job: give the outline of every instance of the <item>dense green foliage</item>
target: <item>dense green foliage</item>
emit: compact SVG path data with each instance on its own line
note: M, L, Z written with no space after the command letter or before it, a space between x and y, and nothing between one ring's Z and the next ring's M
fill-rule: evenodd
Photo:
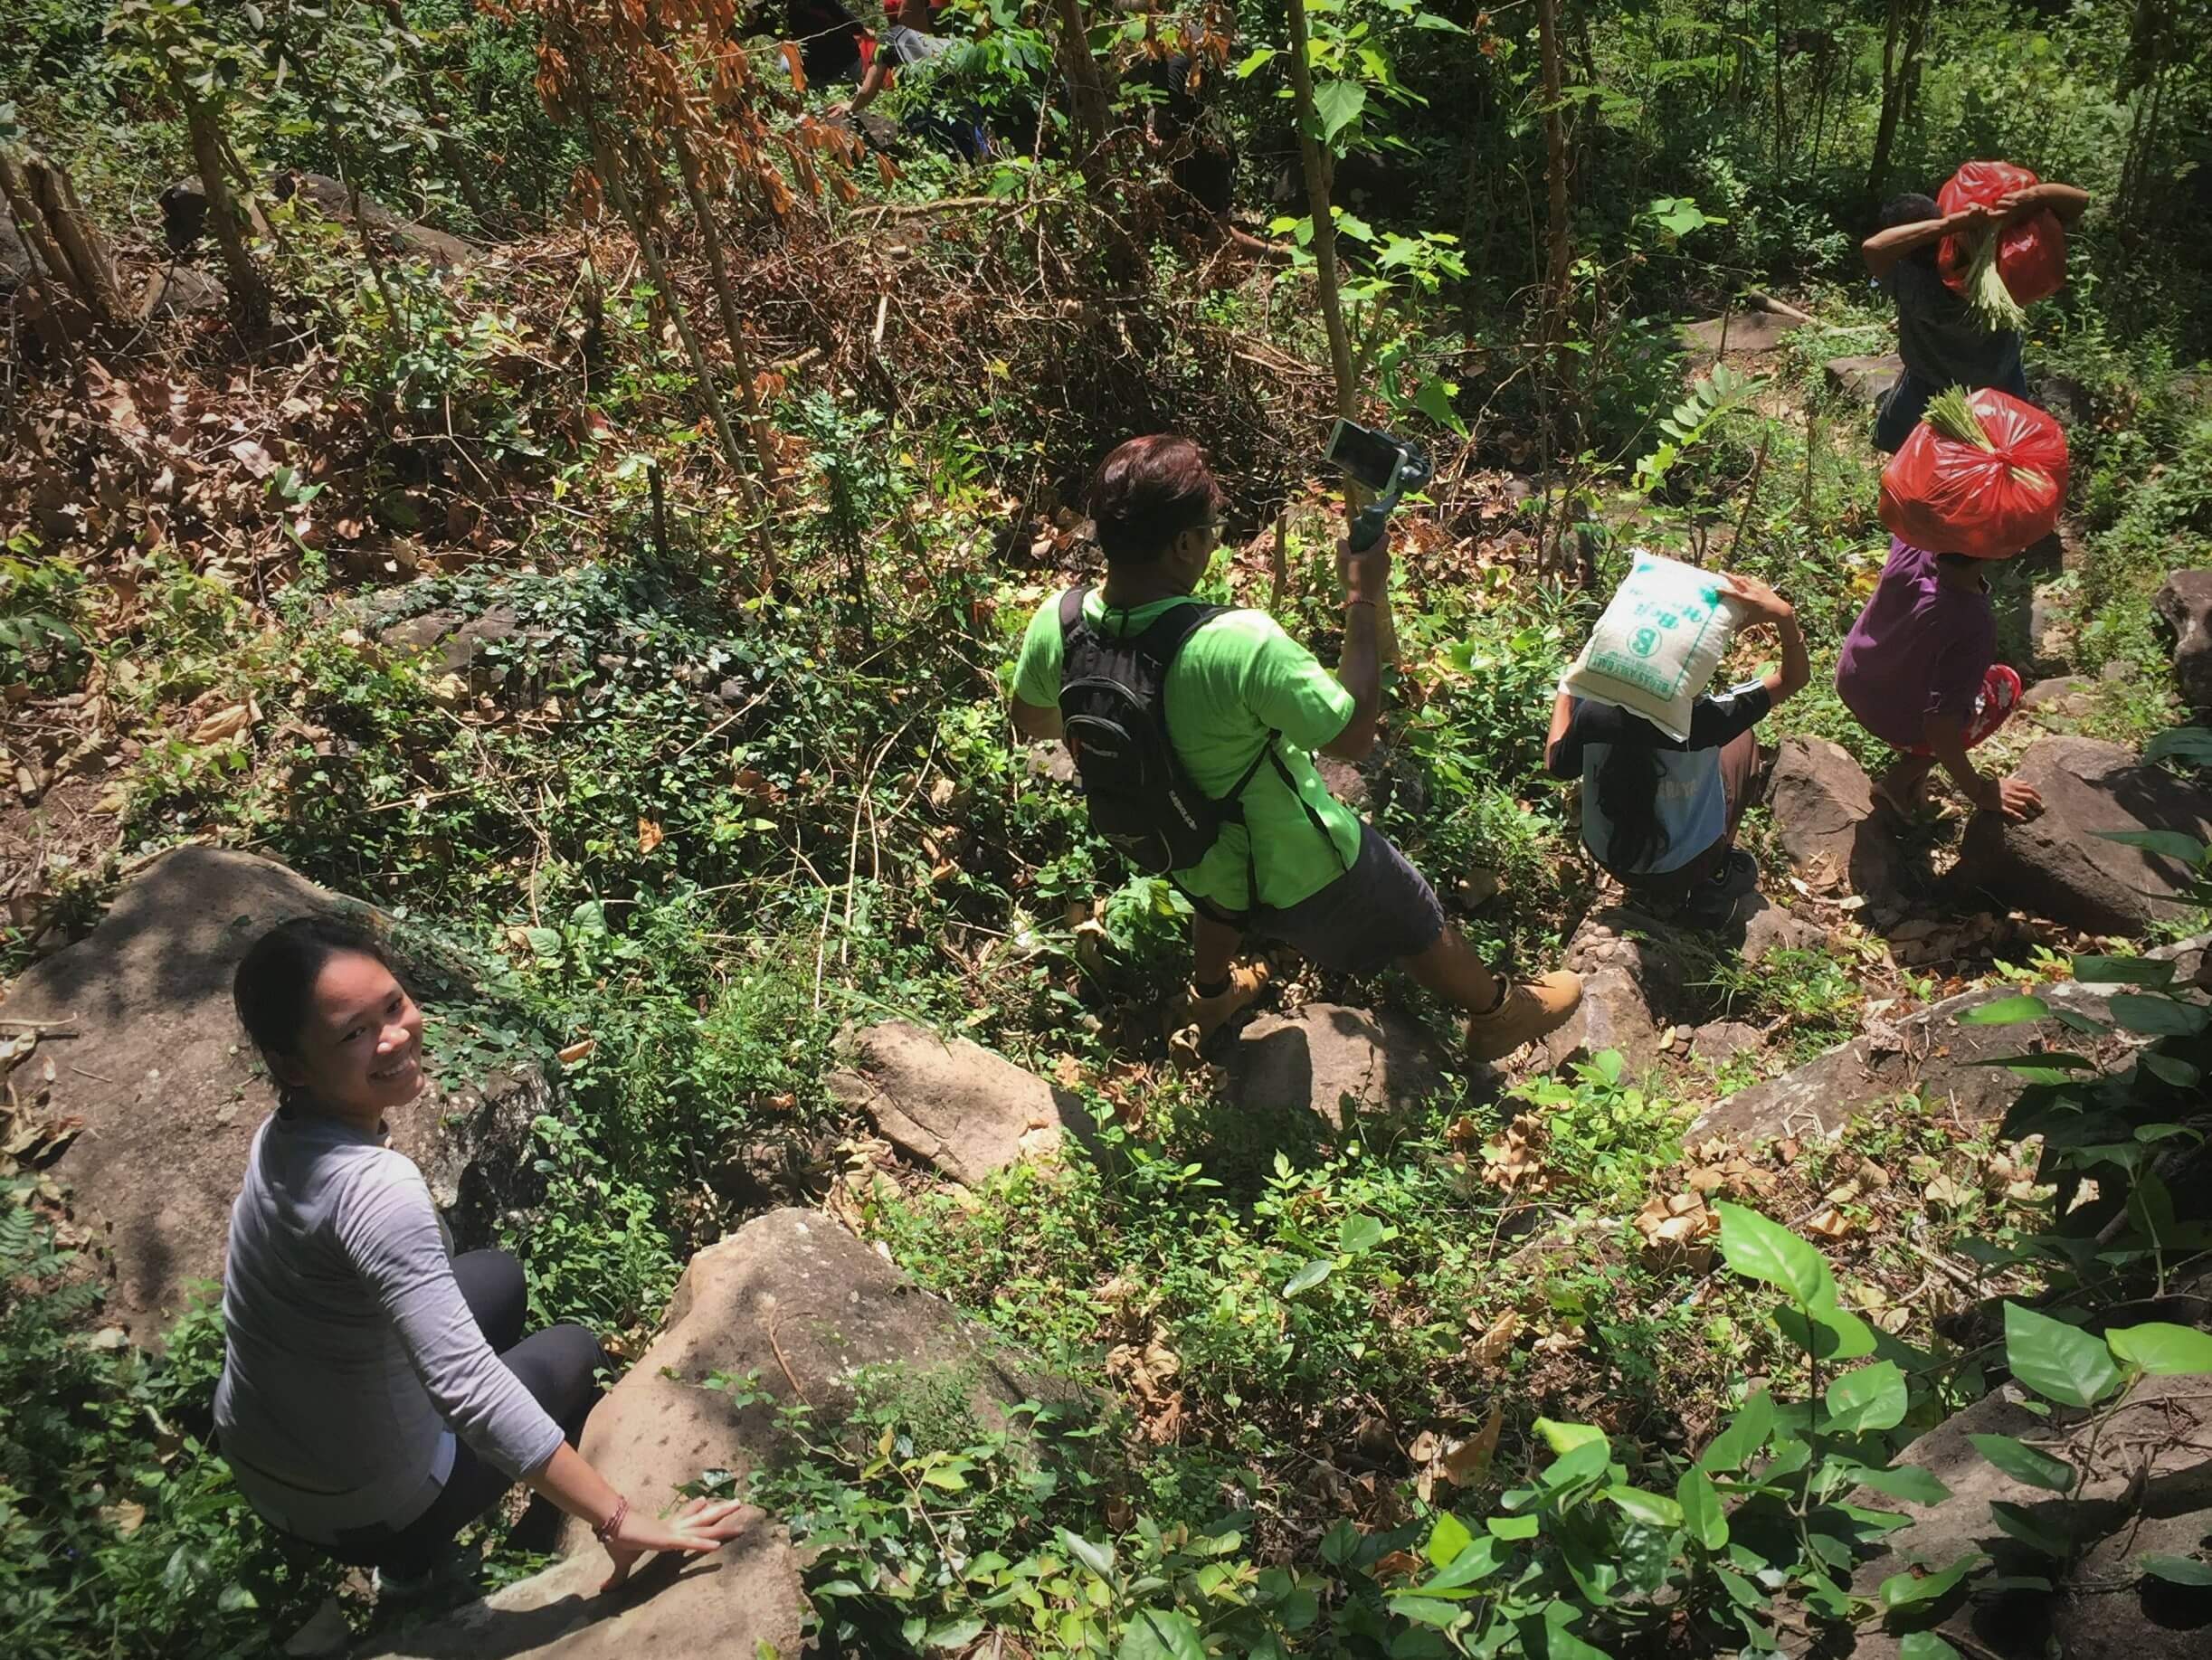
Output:
M879 1380L852 1425L789 1424L796 1450L751 1491L819 1551L809 1581L829 1649L843 1652L1590 1655L1733 1654L1778 1626L1924 1616L1974 1564L1883 1587L1877 1607L1840 1588L1893 1523L1847 1496L1861 1482L1901 1500L1928 1488L1891 1454L2001 1370L2065 1401L2113 1411L2141 1378L2205 1358L2148 1324L2096 1339L2065 1321L2167 1290L2207 1247L2190 1186L2201 1115L2204 1005L2139 958L1960 947L1940 969L1904 968L1856 922L1752 967L1732 950L1680 989L1703 1014L1752 1023L1761 1044L1636 1077L1615 1052L1501 1091L1448 1067L1405 1112L1346 1123L1229 1105L1163 1058L1163 993L1183 973L1188 906L1167 884L1124 870L1003 719L1005 663L1036 605L1085 557L1065 509L1108 442L1151 428L1197 432L1233 498L1208 596L1268 607L1329 660L1338 646L1331 486L1309 455L1324 428L1315 254L1277 7L1194 13L1176 24L1235 156L1235 217L1284 258L1228 269L1137 130L1165 94L1134 71L1165 20L1096 9L1088 44L1110 71L1113 138L1098 157L1060 91L1056 11L954 0L948 88L1019 139L973 167L910 147L895 170L837 166L792 135L846 89L792 86L768 17L745 37L745 108L791 143L746 164L801 202L779 220L747 193L724 204L765 436L722 454L714 421L748 426L669 132L631 183L675 275L658 283L615 219L578 232L572 186L592 155L574 106L542 97L536 52L587 6L60 1L0 7L0 154L64 156L90 214L138 279L164 262L159 198L194 166L186 110L216 94L235 185L280 166L326 172L497 253L458 272L267 197L252 241L279 298L265 337L217 316L96 342L117 384L168 377L223 468L236 433L280 451L266 471L197 498L191 479L133 472L82 409L106 384L27 335L6 364L5 417L35 457L0 466L0 685L11 708L98 706L117 739L110 835L43 855L36 916L0 926L0 966L18 968L90 928L133 854L205 838L252 848L390 911L420 970L432 1060L452 1082L527 1062L557 1081L513 1217L536 1319L580 1318L634 1352L690 1253L775 1203L824 1202L987 1326L1116 1402L1100 1423L1056 1408L987 1427L929 1380ZM2075 667L2103 671L2077 725L2141 744L2176 716L2150 599L2169 569L2212 563L2212 35L2199 20L2112 1L1560 5L1562 99L1544 98L1536 9L1427 9L1411 0L1311 5L1317 138L1338 156L1335 222L1365 404L1447 462L1400 559L1390 743L1366 772L1372 812L1493 960L1547 966L1590 907L1569 800L1542 770L1557 674L1639 545L1764 576L1793 602L1813 644L1814 683L1775 724L1879 755L1830 689L1836 652L1884 555L1865 408L1827 383L1829 358L1887 348L1856 250L1881 198L1935 185L1960 158L2003 155L2094 198L2066 284L2030 313L2036 385L2077 394L2069 421L2076 546L2064 573L2000 574L2008 650L2024 650L2035 583L2075 617ZM25 1175L0 1206L0 1621L19 1649L43 1656L268 1653L338 1583L252 1518L206 1446L221 1332L191 1316L158 1357L104 1331L54 1193ZM1761 1155L1719 1187L1722 1155L1682 1146L1698 1107L1852 1034L1876 1011L1973 982L2104 974L2137 986L2112 1023L2142 1039L2126 1071L2024 1056L2012 1117L1962 1134L1916 1098L1888 1104L1836 1141ZM901 1167L831 1097L826 1077L839 1029L894 1013L1004 1052L1087 1100L1097 1145L967 1190ZM1716 365L1686 350L1676 326L1784 288L1817 318L1778 350ZM1704 1254L1644 1248L1631 1219L1689 1191L1726 1193ZM1885 24L1925 13L1879 158ZM1547 114L1569 180L1561 280L1547 252ZM1975 1261L1970 1305L1937 1319L1930 1250ZM1450 1031L1449 1014L1389 974L1371 994ZM1747 839L1786 899L1788 865L1755 814ZM677 308L707 338L717 391L680 348ZM1759 1214L1835 1218L1818 1248ZM1305 970L1286 1001L1355 990ZM2180 768L2206 762L2194 740L2167 740Z

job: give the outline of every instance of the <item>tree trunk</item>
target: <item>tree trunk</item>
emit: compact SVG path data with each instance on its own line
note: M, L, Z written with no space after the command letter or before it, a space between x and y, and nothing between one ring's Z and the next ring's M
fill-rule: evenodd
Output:
M1555 343L1562 334L1571 261L1568 166L1562 109L1562 62L1559 43L1556 0L1540 0L1538 5L1548 201L1545 317L1543 338Z
M729 275L724 248L710 203L700 182L697 161L681 138L676 141L683 185L699 231L718 308L739 383L741 401L759 464L763 486L772 494L778 493L779 471L767 421L760 405L752 364L745 341L740 312Z
M735 477L741 509L756 521L755 545L761 562L759 586L764 591L776 580L776 565L774 546L743 455L731 427L708 361L648 223L630 192L619 161L598 122L587 119L587 131L594 168L605 194L630 230L692 365L695 380L724 458Z
M1357 408L1352 347L1342 303L1331 201L1332 161L1320 138L1308 52L1308 31L1304 0L1287 0L1289 61L1301 156L1312 226L1317 285L1330 350L1338 417L1351 419Z
M246 332L254 334L266 326L271 308L271 293L246 243L244 216L232 194L223 157L221 139L211 113L196 105L187 111L187 128L196 166L207 204L207 220L215 235L224 263L233 304Z
M1069 87L1071 114L1079 148L1080 164L1087 177L1106 138L1108 115L1105 81L1089 44L1080 0L1054 0L1060 25L1062 70Z
M31 197L66 263L64 275L78 296L100 323L113 325L126 320L119 285L104 241L81 205L67 171L35 157L25 161L22 173Z
M1875 142L1865 186L1867 215L1870 219L1880 205L1890 177L1894 141L1913 79L1931 0L1889 0L1882 63L1882 100Z

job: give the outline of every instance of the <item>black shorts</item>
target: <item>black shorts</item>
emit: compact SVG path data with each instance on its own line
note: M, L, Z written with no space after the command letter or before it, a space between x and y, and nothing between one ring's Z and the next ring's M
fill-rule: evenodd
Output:
M1259 906L1242 921L1248 932L1292 946L1316 966L1353 975L1366 975L1426 951L1442 934L1446 917L1433 888L1387 839L1362 820L1360 851L1350 869L1315 894L1286 908Z

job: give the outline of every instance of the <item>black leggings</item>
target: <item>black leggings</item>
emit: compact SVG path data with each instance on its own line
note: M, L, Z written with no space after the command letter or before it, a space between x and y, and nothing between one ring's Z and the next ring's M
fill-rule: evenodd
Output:
M603 1358L595 1337L584 1327L563 1323L523 1338L527 1291L522 1269L514 1256L500 1250L479 1250L454 1258L453 1269L460 1289L483 1335L505 1364L560 1427L569 1446L578 1443L585 1419L601 1395L594 1375ZM458 1532L497 1503L514 1484L508 1475L480 1459L465 1443L459 1443L450 1475L430 1507L406 1527L359 1534L332 1551L341 1560L376 1567L394 1575L412 1578L432 1571ZM546 1523L559 1519L550 1513L540 1519ZM541 1498L533 1509L551 1510Z

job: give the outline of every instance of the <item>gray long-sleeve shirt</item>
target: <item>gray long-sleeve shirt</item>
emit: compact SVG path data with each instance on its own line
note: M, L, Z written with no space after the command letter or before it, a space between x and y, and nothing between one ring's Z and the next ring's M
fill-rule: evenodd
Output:
M222 1449L243 1493L268 1519L292 1533L328 1543L353 1529L404 1525L430 1505L452 1466L455 1434L489 1463L517 1477L542 1469L563 1440L560 1428L487 1343L456 1284L445 1234L420 1171L378 1138L326 1117L292 1112L273 1115L257 1131L233 1217L223 1295L227 1355L214 1409Z

